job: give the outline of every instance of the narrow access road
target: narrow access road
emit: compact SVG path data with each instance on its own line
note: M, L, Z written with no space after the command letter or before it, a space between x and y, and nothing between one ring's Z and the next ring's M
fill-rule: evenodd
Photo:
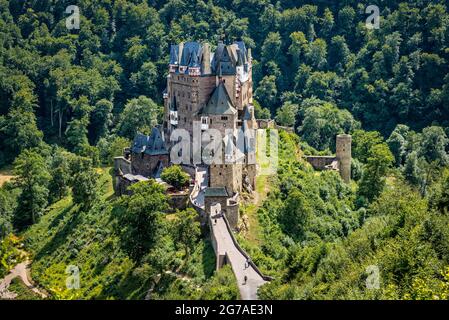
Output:
M13 299L17 297L15 293L8 291L11 281L17 277L19 277L28 288L35 293L39 295L43 298L47 298L47 295L35 287L32 283L32 281L29 276L29 267L31 263L29 260L25 260L25 261L18 264L12 269L11 269L9 274L4 278L0 282L0 299Z
M247 263L247 259L235 245L233 241L229 230L227 227L223 217L219 214L217 218L211 218L212 229L216 239L219 252L225 253L228 259L228 262L231 266L237 280L237 284L240 292L241 300L257 300L258 298L257 292L259 287L266 283L266 282L258 272L254 269L252 265Z

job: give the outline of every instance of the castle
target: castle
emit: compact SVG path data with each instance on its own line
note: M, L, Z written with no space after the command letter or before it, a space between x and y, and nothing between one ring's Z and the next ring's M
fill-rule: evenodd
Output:
M158 178L163 167L176 162L167 150L172 150L178 141L172 137L180 130L186 131L195 145L199 139L201 153L210 155L210 159L221 159L206 164L203 160L195 165L206 166L208 171L208 188L204 193L204 203L219 202L232 226L236 227L238 220L238 197L244 190L251 192L255 187L256 172L255 153L255 136L247 135L248 129L257 129L257 123L254 114L252 85L252 61L251 50L241 41L228 45L220 41L213 53L208 43L186 42L171 46L166 89L163 94L164 102L164 121L161 127L153 128L150 136L139 134L135 137L132 148L125 151L124 157L116 158L116 190L123 191L122 186L151 177ZM204 145L205 140L210 142L216 139L223 139L218 148L207 149ZM186 152L188 160L193 158L193 150L181 150L183 160ZM236 148L237 141L243 132L243 148ZM183 167L189 172L189 165L182 162Z
M171 193L167 190L173 209L182 209L186 203L193 206L198 213L203 225L208 225L212 245L216 255L216 269L225 264L230 264L235 274L242 299L257 299L257 289L272 278L264 275L251 260L250 256L241 248L233 234L239 222L239 199L243 190L251 193L255 186L257 170L256 165L256 138L255 131L259 124L264 128L278 128L272 120L256 120L254 114L252 86L252 63L251 50L246 48L244 42L239 41L229 45L219 42L216 48L212 51L208 43L188 42L171 46L166 89L163 94L164 102L164 120L162 126L153 128L150 135L137 134L131 147L124 149L124 156L114 158L115 180L114 188L117 194L128 193L127 187L133 183L153 178L163 184L160 178L162 169L172 164L179 164L194 180L189 189L179 193ZM331 169L338 170L345 181L350 182L351 158L351 136L340 134L337 138L337 153L335 157L306 157L308 161L317 169ZM276 148L270 142L270 155ZM260 164L263 168L263 161L259 160Z
M202 191L200 208L204 211L203 222L207 222L211 205L218 204L232 227L236 228L239 218L239 195L244 191L251 193L255 186L257 169L255 156L256 144L256 135L246 134L259 127L254 115L251 50L241 40L228 45L220 41L212 52L209 43L187 42L171 46L170 51L166 89L163 93L164 103L164 118L162 126L153 128L150 135L137 134L131 148L125 150L124 156L115 158L116 181L115 188L117 194L125 193L128 185L151 178L158 179L163 169L171 164L181 164L184 170L190 174L193 180L197 179L198 168L206 169L207 184ZM310 156L305 158L315 169L339 171L344 181L349 183L351 174L351 135L337 135L336 156ZM189 144L179 149L179 140L184 132ZM195 162L195 144L200 155L199 161ZM207 144L219 140L219 144L214 145L209 149ZM195 181L195 187L199 183L203 182Z
M200 44L196 42L189 42L171 46L169 68L169 74L167 78L167 88L164 94L164 104L165 114L163 129L167 142L175 129L183 129L187 131L192 139L199 138L194 136L195 123L200 125L201 132L211 132L211 139L214 130L218 130L221 136L226 138L222 150L212 150L211 155L216 152L222 152L221 163L212 163L209 168L210 188L225 188L228 194L242 193L245 183L248 188L254 188L255 184L256 167L255 160L251 157L255 150L255 141L245 140L247 153L239 154L239 150L225 150L226 147L230 148L235 144L239 130L253 129L257 128L252 101L252 64L251 50L246 48L244 43L240 41L230 45L219 42L213 54L208 43Z

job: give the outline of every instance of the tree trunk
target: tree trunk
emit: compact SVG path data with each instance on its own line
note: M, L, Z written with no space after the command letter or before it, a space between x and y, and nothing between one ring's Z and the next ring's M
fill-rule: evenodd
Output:
M54 122L53 117L54 116L53 113L53 100L50 100L51 110L51 124L52 128L54 126Z
M59 109L59 137L61 140L62 136L62 109Z

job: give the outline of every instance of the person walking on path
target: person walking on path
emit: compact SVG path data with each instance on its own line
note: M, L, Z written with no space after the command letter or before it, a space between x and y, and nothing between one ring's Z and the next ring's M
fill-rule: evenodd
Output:
M244 279L244 285L248 284L247 283L247 277L245 274Z

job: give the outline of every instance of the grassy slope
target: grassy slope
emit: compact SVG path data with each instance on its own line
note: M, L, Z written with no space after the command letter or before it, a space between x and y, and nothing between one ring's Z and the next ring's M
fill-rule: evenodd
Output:
M121 250L119 240L113 232L113 218L111 214L111 203L114 198L110 173L108 169L98 169L101 174L99 183L101 187L101 197L88 212L81 211L78 206L73 204L71 197L67 197L49 207L39 222L24 233L26 248L30 253L33 261L32 268L32 278L43 287L56 299L143 299L156 278L151 272L151 266L138 266ZM201 295L208 285L216 283L220 274L214 273L215 263L215 256L209 240L199 242L186 264L184 263L184 249L175 250L175 258L167 267L167 272L178 270L178 274L163 274L155 287L151 298L156 299L185 299L208 298ZM65 270L70 265L78 266L80 273L80 290L70 290L66 288L66 280L70 275Z
M269 176L263 175L265 176L258 176L256 179L256 194L253 201L242 204L242 213L247 215L248 218L249 228L248 232L243 236L249 242L256 245L260 244L260 230L258 218L257 213L258 209L262 204L267 195L270 190L270 186L272 182Z
M15 293L18 296L14 299L21 300L41 300L41 297L37 294L32 291L25 285L21 279L17 277L12 280L10 285L8 289L8 291Z
M256 178L256 187L253 201L248 201L243 204L241 209L243 214L247 215L248 218L249 228L248 232L241 237L250 244L256 246L261 244L261 228L259 225L258 210L263 204L266 199L268 194L275 183L275 176L263 175L258 175ZM262 141L260 142L261 136L257 136L258 140L256 154L258 159L260 159L260 153L267 150L261 147ZM299 148L295 148L295 153L291 155L297 159L301 159L301 154ZM268 168L269 162L261 164L265 170ZM267 142L267 149L270 146L269 139ZM269 132L267 129L267 139L269 136ZM289 135L285 132L283 132L284 135Z
M65 198L48 208L46 213L37 224L33 226L24 234L27 248L32 255L33 260L32 271L32 277L43 286L56 298L68 299L73 298L92 298L137 297L142 284L130 282L130 273L134 264L119 248L117 238L113 235L111 221L111 213L109 201L112 197L112 186L109 173L105 170L101 170L100 184L103 198L95 204L92 210L83 213L75 204L74 206L70 197ZM70 264L78 267L80 271L80 290L67 290L66 285L66 279L70 275L66 273L66 269Z

